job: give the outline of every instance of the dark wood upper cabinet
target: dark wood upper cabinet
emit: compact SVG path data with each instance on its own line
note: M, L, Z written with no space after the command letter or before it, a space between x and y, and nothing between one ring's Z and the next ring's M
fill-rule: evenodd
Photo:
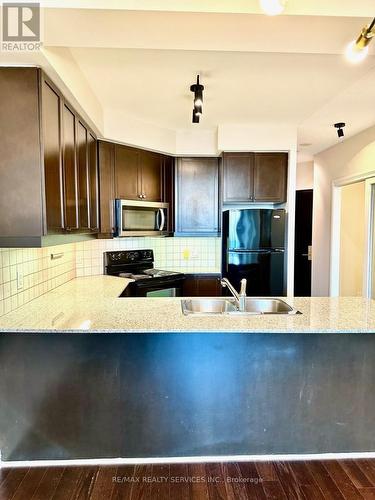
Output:
M287 172L288 168L288 157L287 153L258 153L246 152L244 153L224 153L223 158L223 203L228 203L270 202L279 203L286 201Z
M254 201L263 202L281 202L286 201L287 183L288 157L287 153L254 153Z
M99 234L101 238L112 237L115 230L114 223L114 201L116 197L115 194L115 145L111 143L99 141L98 144L99 171L99 195L100 217L100 230Z
M63 231L65 223L63 196L64 196L63 185L61 143L61 119L62 101L60 96L44 78L42 81L42 124L44 155L44 175L45 189L46 223L48 233L58 233Z
M253 201L254 158L252 154L246 153L224 153L223 158L223 203L240 202L246 202Z
M79 229L78 212L77 179L76 150L76 125L74 113L64 103L63 110L63 166L65 194L65 221L67 230Z
M177 162L176 185L177 190L176 221L176 233L183 235L216 235L220 232L219 219L219 158L179 158Z
M163 191L162 200L167 203L169 203L169 220L168 231L172 233L175 229L175 181L175 159L170 156L163 156L163 178L162 185Z
M0 94L2 98L2 112L6 120L0 120L0 126L2 153L0 160L0 209L13 207L5 223L0 222L0 246L19 247L53 245L70 241L79 241L81 233L85 235L82 240L99 229L90 228L91 208L93 199L98 198L97 190L98 186L95 162L89 167L89 147L92 151L92 157L96 158L97 141L95 135L50 79L38 68L10 67L12 68L0 68ZM93 212L92 219L98 218L97 210ZM91 169L93 169L93 181L91 182Z
M92 231L97 232L99 231L99 190L98 167L98 160L97 142L96 138L91 134L93 133L88 133L88 151L89 189L89 226Z
M78 120L77 129L77 166L78 188L78 199L79 221L79 228L90 228L89 199L90 195L89 190L89 179L88 156L88 133L86 127Z
M142 200L160 202L162 199L162 171L163 157L162 155L147 151L140 151L139 162L140 160L141 189Z
M116 198L120 199L135 200L142 200L160 202L162 199L162 177L163 155L139 149L115 144L115 188Z
M100 237L110 237L114 231L114 205L115 199L131 200L151 202L165 202L170 203L170 215L169 219L171 222L173 215L173 196L174 162L173 158L160 154L119 144L99 140L99 172L100 212ZM173 223L169 222L168 231L173 231Z
M115 144L115 151L115 197L119 199L136 200L142 199L140 196L141 192L141 179L139 165L139 150L132 148Z

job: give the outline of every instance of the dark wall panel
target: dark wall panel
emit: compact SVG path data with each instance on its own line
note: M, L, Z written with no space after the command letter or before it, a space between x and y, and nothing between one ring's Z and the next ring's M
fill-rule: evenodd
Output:
M305 453L375 451L375 435L373 431L375 416L375 337L370 334L267 334L23 334L0 335L0 445L3 460L116 457L197 456L233 454Z

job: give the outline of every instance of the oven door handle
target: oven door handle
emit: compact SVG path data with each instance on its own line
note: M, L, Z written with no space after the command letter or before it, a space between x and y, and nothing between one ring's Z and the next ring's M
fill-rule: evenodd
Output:
M157 224L159 221L159 214L160 216L160 224L158 224L158 229L159 231L163 231L165 223L165 217L164 210L161 208L158 209L157 218Z

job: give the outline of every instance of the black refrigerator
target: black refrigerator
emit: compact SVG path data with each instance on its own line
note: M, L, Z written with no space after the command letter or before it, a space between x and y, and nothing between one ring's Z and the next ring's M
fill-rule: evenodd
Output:
M281 296L286 294L286 259L285 242L286 238L285 225L285 209L237 209L223 211L222 238L222 276L228 278L231 283L238 289L241 279L247 278L247 296Z

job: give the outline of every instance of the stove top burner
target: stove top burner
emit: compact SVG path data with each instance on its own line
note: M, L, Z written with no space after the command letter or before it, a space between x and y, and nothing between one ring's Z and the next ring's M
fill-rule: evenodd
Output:
M153 269L148 269L144 271L144 273L150 276L155 278L157 277L172 276L178 274L177 272L160 270L159 269L151 268Z
M121 272L117 275L120 277L136 280L144 279L148 279L152 277L152 276L144 274L123 273L121 273Z
M154 286L158 282L170 282L174 280L184 278L183 274L178 272L156 269L153 266L153 250L125 250L121 251L106 252L104 255L104 273L134 280L139 286L143 286L143 281L149 281L150 285Z

